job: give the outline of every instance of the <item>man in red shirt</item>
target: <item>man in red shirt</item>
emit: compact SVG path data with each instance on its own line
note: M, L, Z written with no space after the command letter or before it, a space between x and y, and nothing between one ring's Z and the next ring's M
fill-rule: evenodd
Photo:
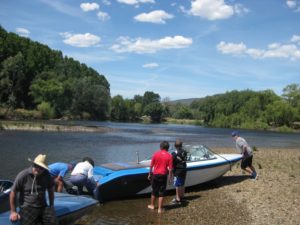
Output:
M158 199L158 213L162 213L163 211L163 200L165 195L167 183L167 178L169 174L169 181L171 184L172 180L172 170L173 160L172 156L168 151L169 147L169 143L166 141L162 141L160 144L160 150L154 153L154 154L151 161L149 174L147 179L151 180L152 189L151 200L151 204L147 206L149 207L147 208L154 210L155 208L155 201L157 197Z

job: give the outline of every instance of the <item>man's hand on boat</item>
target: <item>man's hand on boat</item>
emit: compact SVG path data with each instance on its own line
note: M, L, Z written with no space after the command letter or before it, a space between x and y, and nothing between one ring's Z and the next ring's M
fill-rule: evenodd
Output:
M149 172L148 176L148 180L151 181L152 177L153 174L151 173L153 172Z

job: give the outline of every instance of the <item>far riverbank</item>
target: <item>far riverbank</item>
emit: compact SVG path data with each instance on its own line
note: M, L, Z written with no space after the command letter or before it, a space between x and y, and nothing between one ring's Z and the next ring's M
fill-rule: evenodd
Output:
M97 121L80 121L79 125L77 120L77 122L66 120L67 121L57 120L34 120L30 121L8 120L0 120L0 130L9 130L24 131L28 131L65 132L108 132L113 130L105 126L83 125L81 124L85 123L92 123ZM199 126L206 127L203 125L203 121L196 120L180 119L176 119L166 118L166 120L160 124L169 124L188 125ZM264 131L269 131L287 133L300 133L300 129L293 129L286 127L279 128L272 128L262 130ZM148 120L143 120L144 122L137 124L151 124ZM255 131L263 131L260 129L248 129ZM234 129L244 129L242 128L231 128ZM133 123L128 122L129 125Z
M41 132L39 131L56 132L108 132L112 130L111 128L98 126L87 126L79 125L67 124L69 125L63 124L55 124L49 123L52 121L0 121L0 130L6 130L27 131L36 131Z

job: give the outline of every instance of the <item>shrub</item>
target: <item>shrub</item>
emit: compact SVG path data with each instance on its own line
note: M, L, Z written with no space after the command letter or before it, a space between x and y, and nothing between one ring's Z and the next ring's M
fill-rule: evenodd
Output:
M38 111L42 114L42 118L45 119L50 119L54 117L54 110L51 106L50 103L46 102L44 102L40 103L37 107Z
M15 118L20 119L28 120L37 118L38 115L38 111L34 110L19 109L15 109L17 110L14 110L13 115Z
M293 129L285 125L284 126L278 127L278 131L283 132L293 132Z

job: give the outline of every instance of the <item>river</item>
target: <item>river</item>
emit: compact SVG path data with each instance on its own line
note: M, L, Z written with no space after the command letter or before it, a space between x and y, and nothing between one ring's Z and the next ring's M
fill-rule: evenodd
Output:
M232 129L206 128L198 126L186 125L154 124L120 123L103 122L72 122L72 124L81 125L88 125L110 127L113 131L104 133L78 132L39 132L17 131L0 131L0 166L1 164L0 177L3 179L13 179L20 170L29 166L28 158L34 158L37 154L42 153L47 155L47 159L49 163L59 161L68 162L74 160L80 161L83 157L88 156L93 158L96 165L109 162L126 161L136 161L138 152L140 159L149 158L157 148L158 150L160 141L165 140L169 141L171 145L171 150L175 140L179 138L186 143L194 144L199 143L206 145L213 149L217 147L226 147L234 149L235 145L230 135ZM149 221L152 216L148 212L146 208L149 199L136 199L132 200L116 201L108 203L100 208L98 212L94 212L86 224L97 224L101 225L114 224L139 224L149 216ZM259 148L289 148L300 149L300 133L282 133L262 131L243 130L239 132L248 142L252 146ZM145 213L137 217L136 212L142 207ZM126 206L130 203L130 209Z

